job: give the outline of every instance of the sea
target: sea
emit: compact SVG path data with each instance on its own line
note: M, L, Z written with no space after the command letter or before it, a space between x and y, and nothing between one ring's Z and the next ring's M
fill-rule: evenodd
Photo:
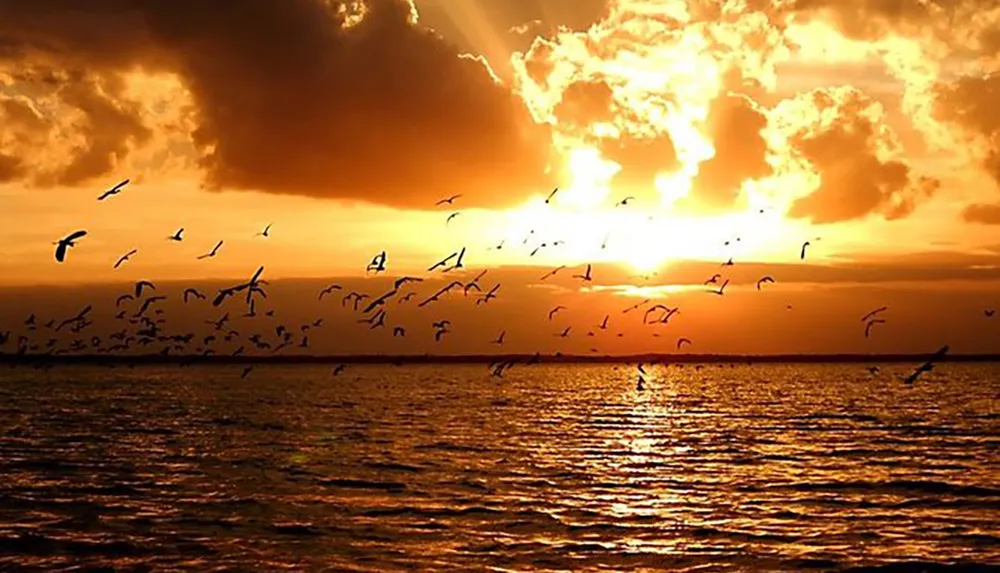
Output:
M259 365L245 375L240 365L57 366L50 369L0 366L0 571L473 571L494 572L719 571L1000 571L1000 365L943 363L910 386L901 381L917 365L844 364L696 364L647 366L641 391L637 364L518 364L496 378L486 365L348 365L335 375L332 365Z

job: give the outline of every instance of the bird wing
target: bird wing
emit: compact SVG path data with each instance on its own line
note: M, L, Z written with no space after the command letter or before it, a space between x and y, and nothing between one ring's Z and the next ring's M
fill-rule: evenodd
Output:
M55 259L60 263L64 261L68 246L68 244L64 242L59 242L56 249L55 254Z

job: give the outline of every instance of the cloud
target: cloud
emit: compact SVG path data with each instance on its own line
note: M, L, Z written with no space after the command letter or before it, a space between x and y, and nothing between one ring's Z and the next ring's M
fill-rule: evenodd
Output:
M855 88L842 87L816 90L778 104L772 115L777 121L787 140L787 151L806 164L815 174L816 182L812 191L792 203L788 212L791 217L808 219L815 223L834 223L860 218L874 213L890 220L908 216L920 201L932 195L940 185L936 179L914 175L908 163L901 158L896 135L884 122L884 111L880 105Z
M833 23L849 38L878 41L890 33L938 41L956 51L985 53L997 43L996 26L1000 17L1000 7L992 0L817 0L793 0L781 6L789 12L822 17Z
M1000 98L1000 71L982 76L966 76L955 81L939 84L937 92L937 104L935 111L940 118L957 127L967 143L973 146L983 169L1000 189L1000 108L996 105ZM1000 225L1000 203L995 205L975 204L964 210L963 217L968 221Z
M460 193L481 205L509 204L525 193L546 187L550 137L545 126L534 123L519 99L495 79L480 60L459 57L456 49L416 23L415 9L405 0L248 0L226 3L96 0L83 12L67 3L0 2L0 69L31 71L10 77L13 89L28 94L46 84L38 78L56 77L63 86L53 94L62 105L83 114L74 135L79 141L69 165L63 165L51 184L79 184L110 172L131 149L149 139L136 105L122 95L122 75L139 70L177 74L195 107L196 125L191 136L209 187L243 189L364 201L406 207L422 206L441 195Z
M735 206L740 195L741 187L746 180L767 177L774 172L767 160L768 144L762 133L768 122L766 115L753 100L739 94L731 93L720 96L712 102L706 124L715 151L713 157L699 164L690 197L703 207L715 210L731 208Z
M985 224L990 225L1000 225L1000 203L995 204L972 204L966 207L962 212L963 219L968 222Z
M560 98L553 111L557 124L566 124L570 127L587 128L593 123L614 121L615 116L614 95L611 87L605 81L593 80L588 81L582 80L570 84L561 94Z

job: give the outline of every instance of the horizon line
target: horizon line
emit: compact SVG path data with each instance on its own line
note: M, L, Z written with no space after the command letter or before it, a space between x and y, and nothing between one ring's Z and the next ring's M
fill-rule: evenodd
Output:
M111 363L175 364L248 364L252 363L297 364L327 364L340 363L363 364L489 364L514 361L521 363L575 363L618 364L636 362L650 363L707 364L734 363L761 364L876 363L897 363L926 361L934 352L923 353L863 354L756 354L752 355L730 354L662 354L652 353L621 355L531 354L488 354L446 355L412 354L389 355L381 354L274 356L219 356L146 354L129 356L88 354L80 355L0 354L0 363L15 364L62 363L96 364ZM937 362L1000 362L1000 354L946 354Z

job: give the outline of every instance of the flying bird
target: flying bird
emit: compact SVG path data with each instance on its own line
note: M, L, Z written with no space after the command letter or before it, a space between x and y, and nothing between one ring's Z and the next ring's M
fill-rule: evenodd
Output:
M336 290L342 290L343 287L337 284L333 284L321 290L318 297L318 300L322 300L325 295L332 294Z
M398 289L402 286L410 282L423 282L424 279L415 277L405 276L395 280L394 285L394 289Z
M875 324L883 324L887 322L883 319L872 319L866 324L864 334L865 338L869 338L871 330Z
M623 310L621 313L626 314L641 307L650 302L650 299L644 299L644 300L634 305Z
M718 280L723 276L720 274L717 273L703 283L706 285L713 284L718 284Z
M460 194L456 194L447 198L439 200L435 203L435 207L446 204L452 205L454 201L463 196Z
M556 275L559 271L564 269L567 268L564 264L552 270L543 276L539 279L543 281L550 277Z
M545 200L545 204L550 204L551 200L552 200L559 190L558 186L557 188L556 186L550 193Z
M880 313L888 310L888 306L883 306L870 312L861 318L861 322L866 322Z
M142 297L143 290L147 288L151 290L157 290L154 284L148 281L143 280L139 281L135 284L135 294L136 298Z
M372 258L371 262L366 267L366 272L373 272L378 273L386 270L387 254L384 250Z
M202 300L206 299L206 295L193 288L187 288L183 293L183 302L186 304L191 296L195 297L197 299Z
M220 240L210 252L200 256L196 258L199 260L203 260L203 259L215 257L218 251L221 247L223 245L223 241Z
M993 317L995 313L995 309L986 309L988 310L984 310L984 314L987 318L991 318Z
M724 290L730 281L727 278L720 287L716 290L709 291L711 292L718 295L722 296L724 294Z
M808 241L804 242L801 248L800 255L800 259L804 260L806 256L806 249L812 244Z
M769 276L765 276L758 280L756 285L757 291L761 290L762 284L773 283L775 282L773 278Z
M616 208L618 206L627 206L629 202L635 200L635 198L631 196L628 196L623 199L616 204Z
M184 228L179 228L172 236L168 236L167 239L168 240L179 242L183 240L183 236Z
M560 310L564 310L567 308L564 306L559 305L550 310L548 314L548 320L552 320L555 314L559 312Z
M587 264L585 273L581 275L573 275L573 278L579 278L584 281L588 282L592 280L591 273L592 268L591 264Z
M56 245L55 256L56 261L61 263L64 262L68 248L76 246L76 241L87 235L87 231L83 230L79 230L64 238L52 243Z
M450 224L451 221L460 214L462 213L460 212L453 212L447 217L446 221L446 225Z
M114 269L118 268L125 262L129 260L131 256L137 254L137 249L133 249L118 259L113 268Z
M255 236L261 236L266 238L269 237L269 233L271 226L272 228L273 223L271 223L266 226L263 230L263 231L256 233Z
M676 347L678 350L681 349L682 345L685 344L692 344L691 340L687 338L679 338L677 342Z
M110 189L106 191L98 197L97 201L103 201L111 196L119 194L123 189L130 181L129 179L125 179Z
M935 352L933 356L926 362L920 366L909 376L904 381L905 383L910 384L914 383L919 378L921 374L929 372L932 370L936 362L940 361L949 351L949 346L945 345Z
M501 345L503 344L506 332L504 329L499 335L496 339L492 341L494 344Z
M440 267L446 267L449 262L454 258L458 256L458 252L456 252L443 259L433 265L426 270L429 272L431 272Z
M464 261L464 255L466 251L466 247L462 247L462 248L457 254L457 258L455 264L450 267L446 268L443 272L449 272L453 270L464 268L463 259Z
M498 283L491 288L491 290L486 293L480 298L476 301L476 305L490 303L488 302L496 297L496 293L501 285Z

